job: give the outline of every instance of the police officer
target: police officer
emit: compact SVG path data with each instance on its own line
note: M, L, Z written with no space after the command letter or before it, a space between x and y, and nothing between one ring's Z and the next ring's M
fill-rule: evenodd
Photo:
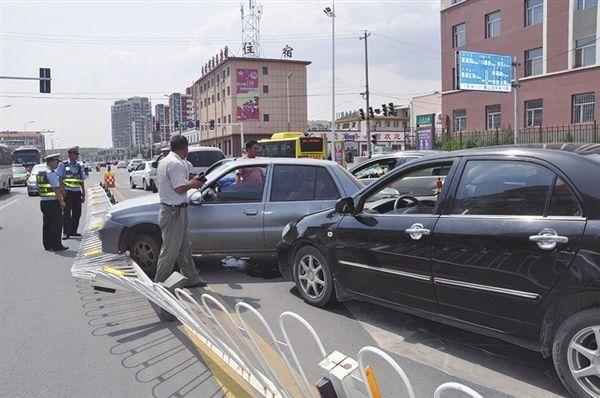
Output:
M56 173L61 178L61 182L65 191L65 199L66 205L63 211L63 240L68 239L72 236L82 236L77 231L81 214L81 206L85 198L85 194L84 181L86 178L82 165L77 162L79 155L79 146L68 148L68 155L69 159L61 162Z
M65 207L65 202L63 197L59 178L55 171L59 164L59 154L53 154L45 158L48 169L40 171L36 176L36 180L41 200L40 205L43 216L43 245L46 250L51 251L62 251L68 249L68 247L63 246L61 242L62 216L61 209Z

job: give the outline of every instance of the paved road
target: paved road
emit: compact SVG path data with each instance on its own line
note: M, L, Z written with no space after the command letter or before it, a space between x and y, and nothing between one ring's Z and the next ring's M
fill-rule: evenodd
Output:
M1 396L188 396L197 397L222 396L223 392L174 326L160 323L144 300L131 293L94 293L87 285L70 278L69 270L75 251L68 251L62 255L45 253L41 247L41 217L37 198L29 198L19 189L10 196L2 195L0 204L1 320ZM242 272L225 269L198 259L197 265L210 283L208 291L218 295L232 308L240 299L256 307L273 326L280 313L289 310L302 315L314 326L328 350L338 350L355 357L358 350L365 345L379 346L392 355L402 366L411 380L418 397L431 397L437 386L448 381L457 381L468 385L487 397L558 397L566 395L555 375L551 361L542 359L538 354L498 341L405 315L370 304L354 302L340 304L325 310L306 305L296 294L293 284L278 278L254 277ZM140 189L130 190L126 172L117 170L117 197L124 199L151 194ZM316 351L304 331L291 335L301 349L304 364L314 362ZM397 396L397 382L381 370L377 378L388 396ZM311 379L318 378L318 369L312 365L308 370ZM99 181L99 173L92 173L91 181ZM68 243L74 250L77 242L73 241ZM193 292L199 296L201 289Z

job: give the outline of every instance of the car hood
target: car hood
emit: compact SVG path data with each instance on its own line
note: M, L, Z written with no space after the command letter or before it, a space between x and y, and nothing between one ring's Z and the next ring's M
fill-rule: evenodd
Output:
M158 205L159 203L159 194L152 194L150 195L144 195L136 198L128 199L124 201L118 203L111 207L110 213L116 213L125 212L130 210L139 208L147 206Z

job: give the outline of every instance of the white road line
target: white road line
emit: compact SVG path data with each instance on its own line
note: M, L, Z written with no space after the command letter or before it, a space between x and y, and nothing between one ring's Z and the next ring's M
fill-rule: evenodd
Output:
M0 210L2 210L7 207L19 201L19 199L15 199L11 201L0 206ZM1 201L0 203L2 203Z

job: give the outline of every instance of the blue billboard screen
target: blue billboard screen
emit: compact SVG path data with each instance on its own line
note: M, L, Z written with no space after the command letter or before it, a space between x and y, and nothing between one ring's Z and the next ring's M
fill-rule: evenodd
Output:
M511 92L511 87L512 73L511 56L481 53L468 51L458 51L458 58L459 80L459 89L464 90L474 90L504 92Z

